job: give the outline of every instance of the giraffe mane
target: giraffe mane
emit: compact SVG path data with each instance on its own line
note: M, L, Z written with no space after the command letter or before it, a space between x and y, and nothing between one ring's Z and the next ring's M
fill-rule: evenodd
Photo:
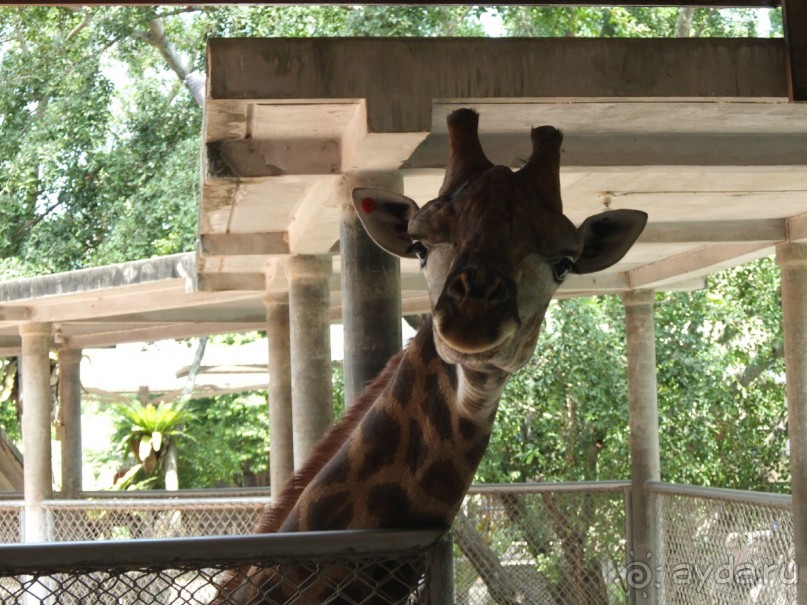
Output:
M364 389L349 408L341 420L327 431L314 446L306 461L285 484L275 500L264 512L255 529L255 533L276 533L297 502L302 492L315 477L323 467L336 453L359 423L387 385L400 363L405 351L400 351L389 360L384 368Z
M332 458L347 439L385 388L396 371L405 353L404 349L390 358L383 370L365 387L338 423L331 427L315 445L305 463L287 480L282 489L274 500L264 511L255 528L253 533L276 533L297 502L301 494L328 461ZM230 572L220 581L217 597L212 601L211 605L234 603L231 599L234 593L250 575L249 565Z

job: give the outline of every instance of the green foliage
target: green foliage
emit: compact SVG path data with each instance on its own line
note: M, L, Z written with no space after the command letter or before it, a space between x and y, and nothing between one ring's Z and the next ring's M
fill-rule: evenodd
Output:
M479 471L478 479L489 482L500 481L594 480L624 477L627 434L627 413L625 383L624 321L620 301L613 297L562 300L551 305L536 352L526 367L512 378L503 395L490 447Z
M209 488L223 485L230 486L241 486L245 472L261 473L268 468L269 434L267 397L264 391L222 395L212 398L193 399L186 406L192 417L185 425L186 434L194 436L194 447L182 452L178 462L179 477L183 488Z
M131 455L134 459L135 463L118 484L118 489L129 489L140 477L151 478L163 467L169 447L177 447L181 438L192 439L183 429L182 425L190 421L194 416L180 404L160 402L156 405L133 402L129 404L119 404L113 408L115 431L114 440L118 452L126 459Z
M657 7L567 7L511 7L498 8L503 21L507 35L534 37L672 37L676 35L676 26L688 9ZM760 11L752 9L729 9L697 8L692 10L688 35L695 37L757 37ZM771 24L770 35L781 35L781 10L769 10Z
M779 272L771 258L712 275L707 289L689 293L660 294L655 309L662 477L667 481L769 491L786 490L789 482L788 460L784 455L786 439ZM624 318L621 301L614 297L562 301L551 306L535 356L523 370L513 378L504 393L490 447L477 475L479 481L582 480L624 479L630 475Z
M19 443L21 439L20 419L18 417L18 365L16 357L7 359L0 359L0 429L5 432L12 442Z

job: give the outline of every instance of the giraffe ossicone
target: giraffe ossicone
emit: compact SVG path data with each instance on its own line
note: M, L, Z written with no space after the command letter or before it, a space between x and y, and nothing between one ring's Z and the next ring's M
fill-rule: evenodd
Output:
M352 193L357 213L371 238L383 249L400 257L420 259L428 288L433 318L352 405L344 419L327 433L277 497L257 528L261 532L450 526L487 447L498 404L507 379L532 357L547 305L568 273L590 273L604 269L621 260L642 232L648 217L643 211L615 210L594 214L577 227L562 213L559 176L562 133L549 125L531 129L532 155L519 171L491 164L483 152L478 134L478 115L470 109L459 109L448 116L449 160L439 196L420 207L403 194L361 187ZM240 570L223 589L216 603L283 603L293 597L273 569ZM351 602L404 602L419 580L419 570L410 569L408 578L380 579L380 584L369 589L365 584L340 588ZM318 603L333 597L333 577L330 583L308 583L301 602Z

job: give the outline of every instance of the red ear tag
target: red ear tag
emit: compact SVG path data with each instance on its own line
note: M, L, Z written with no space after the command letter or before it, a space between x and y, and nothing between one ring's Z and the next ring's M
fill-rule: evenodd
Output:
M376 204L374 198L366 197L361 200L360 204L362 211L369 214L376 210Z

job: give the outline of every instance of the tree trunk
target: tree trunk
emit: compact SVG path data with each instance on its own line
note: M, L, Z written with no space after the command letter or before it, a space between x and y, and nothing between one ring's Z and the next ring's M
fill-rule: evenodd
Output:
M457 514L453 527L455 542L474 568L487 587L490 596L497 605L514 605L524 601L519 597L517 589L502 566L499 558L482 538L462 511Z
M697 7L681 7L679 10L675 28L674 36L678 38L683 38L690 37L691 33L691 28L696 8Z

